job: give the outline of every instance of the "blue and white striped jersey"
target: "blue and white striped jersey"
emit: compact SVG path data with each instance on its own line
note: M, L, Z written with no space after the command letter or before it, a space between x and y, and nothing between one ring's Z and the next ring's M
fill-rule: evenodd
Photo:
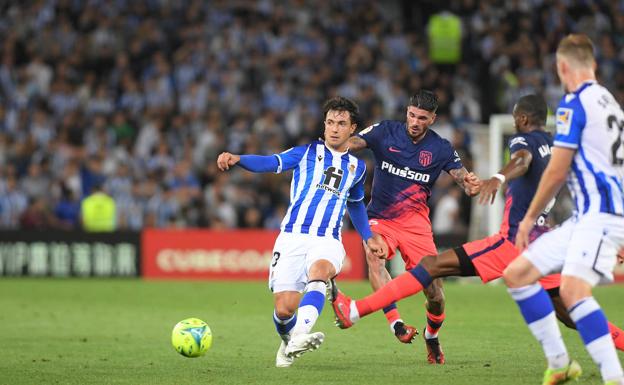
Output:
M341 153L331 150L321 141L315 141L309 144L295 147L276 155L279 164L276 173L288 170L294 169L291 185L289 207L281 225L281 232L308 234L320 236L331 236L339 240L341 239L341 227L347 201L361 201L364 197L364 183L366 171L365 162L356 158L348 152Z
M576 149L567 182L576 204L576 214L580 216L591 213L609 213L624 216L624 113L612 94L605 88L593 81L584 83L577 91L565 95L560 103L556 113L556 134L554 140L554 146Z

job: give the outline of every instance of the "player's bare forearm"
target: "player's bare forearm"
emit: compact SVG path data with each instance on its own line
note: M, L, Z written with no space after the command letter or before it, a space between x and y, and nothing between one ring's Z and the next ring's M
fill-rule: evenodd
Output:
M524 218L534 221L540 215L548 204L558 192L565 182L569 170L576 150L565 148L553 147L551 158L540 180L537 190Z
M519 150L512 155L510 160L503 168L499 173L505 176L507 181L515 179L523 175L528 171L530 164L532 160L532 155L529 151L525 150Z
M521 176L527 172L533 157L530 152L526 150L520 150L512 154L510 161L497 173L503 175L506 181L512 180ZM480 191L479 204L492 204L494 201L498 191L503 184L501 180L496 177L491 177L491 178L483 181Z
M354 152L360 151L361 150L367 147L367 145L366 141L359 136L355 135L357 136L351 136L348 140L348 147L349 151Z
M466 168L462 167L462 168L450 170L449 173L453 178L456 184L463 189L466 194L471 197L479 194L481 183L478 177L474 174L468 172Z

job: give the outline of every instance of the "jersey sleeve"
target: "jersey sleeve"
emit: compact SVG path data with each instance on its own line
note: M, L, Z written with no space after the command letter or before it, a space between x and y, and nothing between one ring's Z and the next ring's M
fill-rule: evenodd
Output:
M583 129L586 123L586 115L579 97L573 94L567 94L561 102L556 112L556 133L554 139L554 146L575 149L579 146Z
M278 154L274 154L277 158L278 162L278 166L276 172L279 173L295 168L299 163L305 154L310 145L304 145L293 147L283 152Z
M522 150L526 150L530 151L530 147L526 137L522 135L515 135L513 136L512 136L509 142L509 147L510 155L515 153L516 152Z
M366 141L367 145L371 150L375 151L377 148L383 137L385 129L385 125L383 121L372 125L360 131L357 135Z
M348 202L355 202L363 200L365 195L365 187L366 169L366 165L364 161L359 161L358 167L356 171L358 172L357 176L358 178L354 184L349 191L349 195L347 199Z
M460 157L458 153L447 140L446 142L447 148L449 155L446 162L443 167L444 171L448 172L454 169L458 169L464 167Z

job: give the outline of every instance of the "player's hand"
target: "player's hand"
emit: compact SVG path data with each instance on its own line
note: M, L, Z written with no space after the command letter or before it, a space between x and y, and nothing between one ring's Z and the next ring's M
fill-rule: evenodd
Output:
M620 264L624 264L624 247L621 247L617 255L617 263Z
M515 245L518 250L522 251L528 247L529 241L529 236L530 232L533 228L535 223L535 219L529 218L525 216L518 226L518 229L516 234L516 238Z
M385 241L381 235L373 232L373 236L366 241L366 244L370 251L374 255L380 259L386 259L388 255L388 249L387 245Z
M223 152L218 156L217 163L218 169L222 171L229 170L230 167L233 166L240 161L240 157L239 155L235 155L228 152Z
M488 204L493 204L498 190L502 184L500 180L496 178L490 178L490 179L483 181L480 192L481 192L478 202L483 205Z
M472 197L480 193L482 182L473 172L468 172L464 177L464 189L466 194Z

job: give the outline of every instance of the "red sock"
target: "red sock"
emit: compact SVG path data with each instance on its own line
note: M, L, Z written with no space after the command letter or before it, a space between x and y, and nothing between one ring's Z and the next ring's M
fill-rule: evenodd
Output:
M384 313L387 320L390 325L401 318L397 308L396 309L396 306L390 310L386 312L384 307Z
M421 291L423 288L419 281L409 272L407 272L400 275L374 293L361 300L356 301L355 303L360 316L362 317L385 307L392 303Z
M445 318L445 313L438 315L433 314L428 311L426 312L427 320L427 324L426 328L427 332L431 335L437 335L438 332L442 325Z
M624 351L624 331L616 326L609 322L609 324L608 322L609 330L613 339L616 349L621 350L619 351Z

